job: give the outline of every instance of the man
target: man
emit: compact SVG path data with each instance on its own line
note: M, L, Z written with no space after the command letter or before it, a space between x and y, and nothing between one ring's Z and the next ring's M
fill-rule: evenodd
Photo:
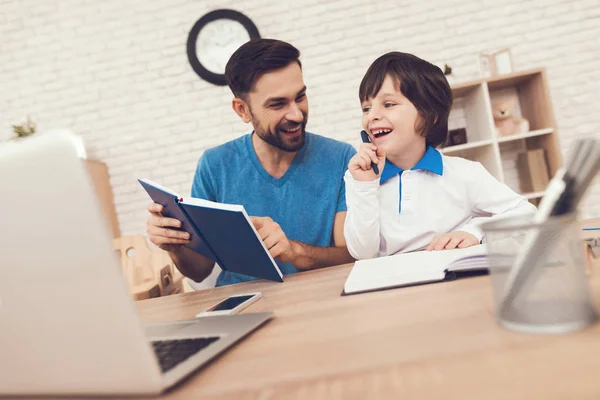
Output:
M246 124L250 122L255 130L251 133L207 151L200 158L192 186L192 196L218 202L244 205L261 238L284 274L352 262L343 234L346 207L343 177L348 161L356 153L352 146L305 131L308 114L308 102L297 49L288 43L269 39L256 39L244 44L231 57L227 64L225 74L226 80L233 93L232 108ZM213 261L186 248L189 234L169 228L182 226L179 221L161 216L162 206L152 203L149 208L151 215L148 220L147 232L151 241L168 252L181 273L197 282L206 278L215 266ZM236 283L255 278L223 270L217 280L217 286Z

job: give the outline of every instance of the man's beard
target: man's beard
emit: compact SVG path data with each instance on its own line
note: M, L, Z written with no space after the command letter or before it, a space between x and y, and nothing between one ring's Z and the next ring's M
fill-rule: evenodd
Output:
M287 152L295 152L301 149L305 143L305 129L307 122L307 115L304 113L302 122L297 123L295 122L288 122L280 124L276 127L274 131L263 129L258 121L252 115L252 122L255 129L255 132L261 139L274 147ZM284 129L290 130L300 126L300 135L292 137L287 137L287 134L282 131Z

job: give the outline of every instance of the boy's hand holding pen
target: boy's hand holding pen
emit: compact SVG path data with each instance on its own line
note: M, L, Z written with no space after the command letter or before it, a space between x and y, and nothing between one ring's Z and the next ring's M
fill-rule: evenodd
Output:
M361 138L363 142L356 155L352 157L349 163L348 168L355 180L360 181L371 181L375 180L383 169L385 164L385 153L371 142L370 138L364 129L361 133Z

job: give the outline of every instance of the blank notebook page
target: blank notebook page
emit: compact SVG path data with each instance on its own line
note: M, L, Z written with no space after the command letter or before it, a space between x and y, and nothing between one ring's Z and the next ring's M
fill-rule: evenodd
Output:
M485 244L469 247L470 248L436 251L421 251L399 254L378 258L357 261L354 266L346 281L344 289L346 293L413 284L443 280L445 276L445 270L453 263L466 257L486 256Z

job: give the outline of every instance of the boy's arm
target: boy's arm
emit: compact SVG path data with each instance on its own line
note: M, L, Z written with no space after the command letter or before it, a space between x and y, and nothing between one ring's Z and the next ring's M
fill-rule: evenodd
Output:
M349 252L355 259L364 259L377 257L379 252L380 242L379 203L378 194L380 183L379 177L372 181L358 181L353 178L351 174L347 171L344 177L346 188L346 198L348 209L344 226L344 235Z
M483 238L483 233L479 227L480 223L496 219L514 216L532 214L536 213L536 207L525 198L515 192L506 185L500 182L480 164L476 163L472 169L472 179L470 183L473 196L472 200L473 208L473 213L477 216L470 221L457 229L455 229L467 232L473 235L481 241Z

